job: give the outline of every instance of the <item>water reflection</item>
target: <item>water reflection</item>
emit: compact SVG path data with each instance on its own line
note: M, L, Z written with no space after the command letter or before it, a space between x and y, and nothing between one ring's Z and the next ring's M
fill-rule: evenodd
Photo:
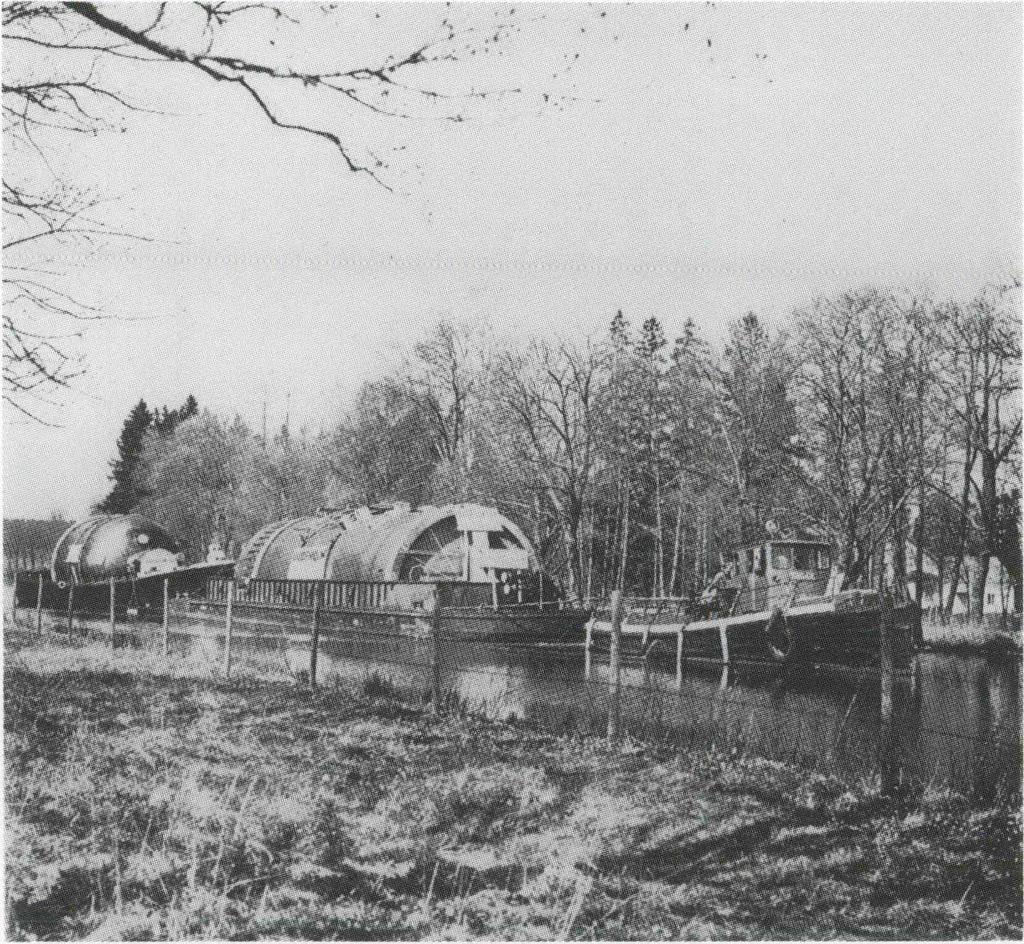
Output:
M924 653L884 683L877 672L788 671L772 667L731 668L687 666L677 685L673 661L625 665L622 672L622 733L665 738L683 746L740 747L771 758L795 762L848 777L867 776L885 768L892 777L945 784L986 795L998 787L1019 790L1021 783L1021 683L1019 665L956 655ZM507 647L460 641L444 647L438 669L442 687L467 706L495 717L528 719L554 730L603 731L607 715L607 660L594 655L588 680L581 648ZM380 641L366 637L324 639L319 663L322 680L354 685L373 672L398 687L429 691L434 676L432 643L425 639L392 638ZM294 639L286 657L295 672L308 667L308 652Z

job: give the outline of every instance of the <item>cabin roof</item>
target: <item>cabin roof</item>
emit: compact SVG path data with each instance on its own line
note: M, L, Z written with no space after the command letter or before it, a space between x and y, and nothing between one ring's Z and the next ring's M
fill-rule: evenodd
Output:
M830 544L825 541L809 539L795 539L773 538L739 546L735 550L753 550L767 545L774 546L780 545L793 546L806 546L826 549L830 549Z

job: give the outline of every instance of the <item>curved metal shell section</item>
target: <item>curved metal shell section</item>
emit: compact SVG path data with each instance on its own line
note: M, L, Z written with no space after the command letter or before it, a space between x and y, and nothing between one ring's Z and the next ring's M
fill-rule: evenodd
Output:
M387 507L364 507L277 522L259 531L243 551L236 572L239 579L304 579L346 581L492 581L505 572L537 571L536 555L522 530L492 507L470 504L416 507L401 504Z
M51 577L61 584L103 582L113 578L119 580L174 570L182 561L178 543L169 533L156 523L139 515L95 515L69 527L56 543L51 559Z

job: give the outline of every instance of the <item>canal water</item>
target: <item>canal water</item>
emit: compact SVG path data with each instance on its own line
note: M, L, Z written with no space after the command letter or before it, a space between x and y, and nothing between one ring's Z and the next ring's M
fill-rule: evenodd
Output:
M736 668L689 665L677 687L673 659L645 666L627 662L622 671L621 729L624 734L658 738L685 747L713 746L796 763L847 778L873 776L884 761L897 766L897 775L918 783L947 784L968 793L987 795L998 789L1021 789L1021 676L1018 656L988 657L923 652L892 679L888 711L883 711L883 687L878 672L824 669L788 671L772 666ZM588 679L582 647L508 646L457 640L443 647L435 670L433 646L429 639L327 633L321 640L317 675L323 684L362 685L371 677L400 689L427 692L437 683L468 709L501 719L521 719L553 732L604 731L609 704L607 658L595 657ZM309 669L308 640L286 633L277 641L240 636L236 643L240 657L259 655L298 674ZM219 648L215 640L204 640L204 647Z

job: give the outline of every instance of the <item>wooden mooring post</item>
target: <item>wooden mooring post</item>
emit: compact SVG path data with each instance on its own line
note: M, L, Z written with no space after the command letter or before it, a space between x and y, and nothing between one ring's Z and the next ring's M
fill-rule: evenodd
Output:
M683 684L683 628L681 625L677 631L676 646L676 672L675 679L676 689L681 691Z
M116 636L116 586L114 577L109 578L109 641L112 649L116 644L115 638Z
M163 584L162 636L161 641L161 649L163 658L167 658L169 646L170 597L169 588L169 577L165 577Z
M609 706L607 726L607 739L612 747L617 743L619 735L621 704L621 639L623 616L622 590L614 590L611 595L611 628L609 674Z
M15 622L17 618L17 612L20 601L18 592L20 580L18 579L21 575L19 571L15 571L13 575L13 582L11 586L10 601L11 606L10 613L11 622ZM8 598L5 595L5 600Z
M69 639L73 630L74 602L74 596L75 586L73 582L69 587L68 599L66 617L66 622L67 632Z
M309 681L311 688L315 689L317 685L318 652L321 614L320 615L322 587L318 586L314 589L310 650L309 673Z
M39 574L36 604L36 627L37 633L42 633L42 608L43 598L44 574Z
M591 677L592 671L593 628L596 616L592 616L586 624L585 655L585 677L588 681Z
M230 678L232 655L233 613L233 606L235 586L234 578L227 581L227 590L225 620L225 637L223 655L223 669L225 678Z

